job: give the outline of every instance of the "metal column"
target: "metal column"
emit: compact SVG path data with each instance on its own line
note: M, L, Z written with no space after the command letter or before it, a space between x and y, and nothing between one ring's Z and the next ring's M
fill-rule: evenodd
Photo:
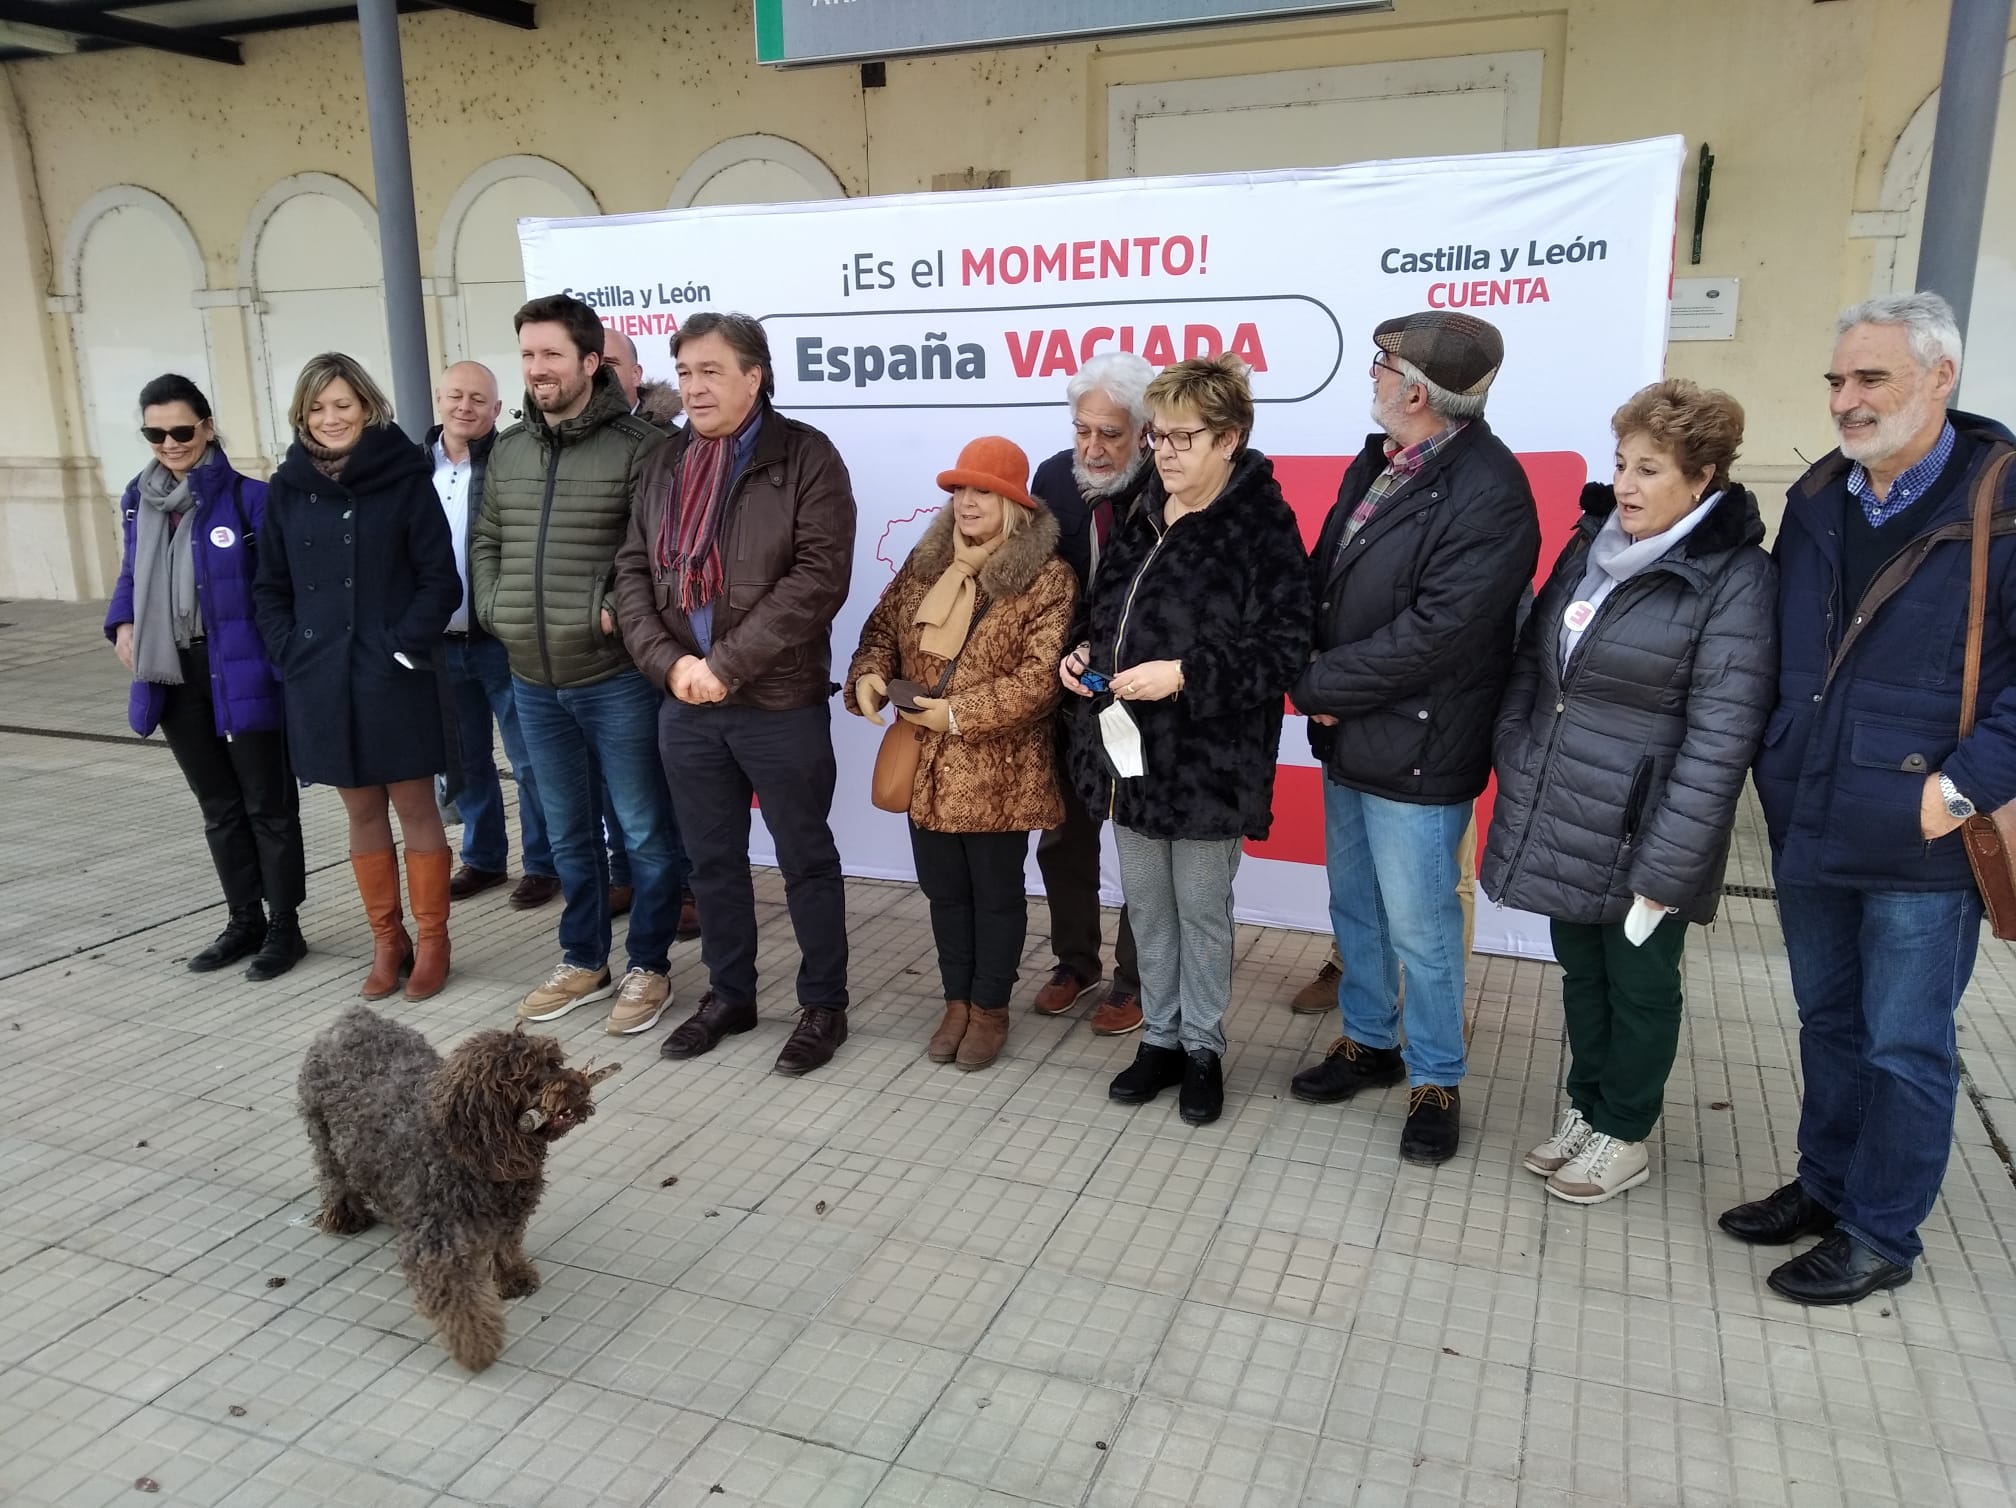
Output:
M1916 287L1942 294L1953 307L1963 336L1967 330L1982 228L2011 12L2011 0L1951 0L1944 64L1926 198L1923 234Z
M418 441L432 422L430 366L427 345L396 0L360 0L358 6L391 360L394 403L401 428Z

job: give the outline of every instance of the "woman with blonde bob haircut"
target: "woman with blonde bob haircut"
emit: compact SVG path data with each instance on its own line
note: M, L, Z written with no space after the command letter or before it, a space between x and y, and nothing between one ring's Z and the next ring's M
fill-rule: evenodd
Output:
M423 452L394 425L391 404L358 362L343 353L326 353L311 360L300 375L288 413L295 438L270 484L255 592L261 635L284 680L288 738L295 774L304 782L336 786L348 814L352 866L374 938L373 964L360 993L371 1000L390 994L409 968L408 999L422 999L439 991L448 973L449 848L434 796L433 776L447 765L442 715L430 658L463 594L448 527ZM417 951L402 922L399 869L388 809L396 810L405 839L408 893L418 936Z
M1581 519L1528 616L1494 735L1498 789L1481 882L1493 901L1550 917L1570 1050L1565 1106L1556 1132L1525 1155L1524 1164L1560 1200L1591 1205L1614 1197L1651 1176L1646 1145L1659 1117L1682 1022L1681 959L1688 925L1714 919L1738 800L1776 695L1776 580L1756 499L1729 476L1743 433L1743 410L1729 395L1672 379L1643 389L1615 413L1615 482L1584 488Z

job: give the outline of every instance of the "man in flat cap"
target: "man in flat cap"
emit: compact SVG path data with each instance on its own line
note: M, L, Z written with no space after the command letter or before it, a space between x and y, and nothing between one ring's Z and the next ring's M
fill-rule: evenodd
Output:
M1468 314L1436 311L1387 320L1374 333L1372 418L1380 427L1348 469L1310 561L1317 622L1311 661L1292 694L1325 772L1326 857L1333 931L1342 967L1338 990L1343 1032L1322 1061L1294 1075L1292 1093L1307 1102L1334 1103L1405 1080L1411 1088L1400 1154L1410 1162L1439 1163L1454 1155L1459 1139L1458 1085L1464 1076L1464 933L1458 851L1491 771L1494 722L1513 656L1518 605L1535 572L1540 536L1535 504L1521 465L1481 417L1504 352L1498 329ZM1401 966L1405 965L1405 1047L1401 1047Z

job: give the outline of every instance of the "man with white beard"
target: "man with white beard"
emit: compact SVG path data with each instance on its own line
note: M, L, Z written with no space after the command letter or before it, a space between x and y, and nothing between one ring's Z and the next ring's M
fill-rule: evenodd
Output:
M1989 470L2016 443L2001 424L1946 408L1961 366L1961 340L1950 306L1934 293L1875 298L1843 313L1827 381L1839 446L1792 487L1774 553L1779 569L1780 685L1754 773L1770 836L1778 905L1799 1016L1803 1096L1796 1181L1720 1216L1721 1228L1749 1244L1782 1245L1816 1233L1824 1239L1771 1272L1769 1286L1799 1304L1843 1304L1907 1282L1948 1162L1958 1085L1955 1014L1977 956L1982 904L1958 830L1967 817L2016 800L2016 468L2004 468L1991 498ZM1991 519L1975 726L1960 737L1970 596L1971 516L1985 499Z
M1040 464L1029 487L1059 521L1058 553L1078 576L1082 599L1096 576L1104 547L1134 506L1151 473L1142 440L1148 417L1144 394L1156 368L1132 352L1104 352L1089 359L1067 385L1075 444ZM1059 778L1066 812L1065 823L1040 835L1036 853L1044 881L1056 961L1050 979L1037 993L1033 1009L1044 1015L1059 1015L1102 981L1099 897L1101 815L1087 812L1068 778ZM1139 979L1129 915L1123 905L1116 940L1113 984L1089 1020L1096 1035L1123 1035L1142 1026ZM1059 714L1059 760L1065 732L1068 707Z

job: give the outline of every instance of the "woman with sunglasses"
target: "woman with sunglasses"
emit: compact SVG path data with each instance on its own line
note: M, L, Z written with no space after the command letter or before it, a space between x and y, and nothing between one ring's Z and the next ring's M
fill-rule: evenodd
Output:
M1070 773L1088 811L1111 814L1141 971L1143 1038L1134 1063L1111 1082L1110 1099L1136 1105L1178 1085L1180 1118L1195 1126L1218 1120L1223 1104L1222 1060L1233 962L1233 884L1244 840L1267 837L1286 693L1310 657L1312 611L1301 531L1265 456L1249 446L1255 408L1244 363L1228 355L1170 365L1146 389L1155 476L1111 542L1058 673L1066 689L1086 699L1073 730Z
M168 373L148 383L139 394L143 435L155 457L128 485L121 500L124 559L104 628L132 679L128 723L143 738L160 728L203 814L207 840L230 915L218 939L188 960L191 972L210 972L252 956L245 978L260 981L284 975L307 951L296 919L306 885L297 785L289 766L280 678L258 635L252 591L267 488L235 471L218 441L208 399L187 377Z
M406 998L419 1001L440 991L447 977L450 854L434 790L434 776L447 766L442 707L430 656L463 598L446 515L433 488L431 461L394 425L391 404L357 361L338 352L313 357L298 378L288 415L296 437L271 482L270 526L256 584L260 629L287 682L288 730L300 779L336 787L346 809L353 871L374 938L373 963L360 992L368 1000L389 995L410 968ZM401 907L400 870L388 809L397 811L406 846L406 881L418 942L408 936Z

